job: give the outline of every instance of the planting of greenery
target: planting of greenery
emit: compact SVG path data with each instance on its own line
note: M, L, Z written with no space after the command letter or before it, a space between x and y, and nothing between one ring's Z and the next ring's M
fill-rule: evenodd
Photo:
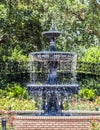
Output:
M92 47L90 47L87 51L87 53L86 51L84 55L81 59L81 61L86 62L96 63L100 63L100 47L96 46Z
M79 96L85 100L94 100L96 96L95 91L91 89L85 88L81 89L79 92Z
M19 84L16 83L12 84L8 84L5 90L0 89L0 110L7 110L10 106L12 110L35 110L36 108L34 100L28 97L28 94L25 87L23 87Z
M26 88L22 86L18 83L14 83L10 84L12 83L8 84L10 83L6 84L7 86L6 85L5 89L0 89L0 94L1 98L3 96L10 98L15 98L13 97L22 98L23 95L24 99L27 98L28 94L27 96Z
M6 97L2 97L1 99L0 97L0 110L8 110L9 107L11 107L11 110L35 110L36 109L35 105L34 100L23 99L22 101L22 99L12 98L9 99L8 97L4 98Z
M63 106L65 110L78 110L83 111L81 110L86 111L95 111L97 107L99 111L100 109L100 97L96 97L95 100L92 101L88 100L84 99L86 100L81 99L79 96L77 96L69 98L66 102L64 102Z
M94 97L96 96L100 96L100 86L99 77L98 75L97 79L92 77L86 76L87 77L82 77L81 81L79 81L80 89L80 90L83 89L89 90L90 88L91 92L92 90L95 96L92 97L96 98Z
M26 91L26 88L25 87L21 87L20 84L12 84L12 87L10 83L10 85L8 85L6 89L7 95L9 98L14 98L12 97L16 98L15 97L22 99L20 98L24 98L24 99L28 97L28 95Z
M87 50L84 54L83 56L78 58L78 63L82 63L81 64L78 70L76 71L79 72L87 74L98 75L100 74L100 47L96 46L92 46L94 47L91 47L88 49ZM94 80L93 77L92 79ZM99 76L98 77L99 79Z

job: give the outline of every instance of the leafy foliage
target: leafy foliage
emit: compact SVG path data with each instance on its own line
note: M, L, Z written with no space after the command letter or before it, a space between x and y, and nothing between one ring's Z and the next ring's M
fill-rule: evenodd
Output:
M82 78L80 82L79 80L80 88L82 89L86 89L84 88L88 89L93 90L98 97L100 94L100 88L99 77L98 75L98 79L97 79L92 76L92 77L87 76L83 78Z
M13 48L15 46L20 44L21 48L23 48L26 53L32 50L35 51L35 50L39 50L43 48L41 43L41 31L50 28L51 19L53 19L55 23L60 30L62 30L62 37L58 42L57 47L58 49L69 50L75 50L79 52L77 53L80 53L79 48L82 48L82 46L85 48L90 47L90 46L95 44L99 44L100 32L99 28L100 18L100 10L99 12L100 7L98 3L94 0L86 2L84 2L76 0L71 1L69 0L54 0L56 1L38 0L32 1L28 0L28 2L23 0L19 1L13 1L6 0L8 1L2 2L1 8L2 12L3 15L0 16L2 20L1 29L2 27L2 33L1 33L4 37L4 33L7 37L9 35L8 40ZM43 46L47 48L47 44L43 44Z
M59 28L62 32L62 36L58 41L57 48L58 50L71 51L75 51L81 56L90 46L95 44L99 46L100 36L99 24L100 22L100 10L99 12L100 7L99 3L98 3L94 0L90 1L90 0L88 2L75 0L72 1L68 0L57 0L53 1L41 0L30 1L32 0L24 1L26 0L14 1L6 0L5 2L1 2L1 6L0 7L2 14L1 16L0 14L1 24L1 42L4 49L5 47L7 52L9 47L9 51L13 49L18 45L23 49L24 53L27 54L31 51L33 51L40 50L45 48L47 49L48 44L46 43L41 43L41 34L42 30L47 30L51 25L51 20L53 19L55 24L58 26L55 28Z
M100 48L96 46L94 47L90 47L81 59L81 61L86 62L96 63L100 63Z
M27 98L27 94L28 95L26 91L26 88L23 88L19 85L21 84L14 83L16 84L11 84L13 85L9 84L6 89L7 93L7 96L10 98L16 97L23 98L24 96L24 99Z
M35 110L36 109L34 101L26 99L22 99L24 100L16 98L11 98L5 97L7 98L3 97L1 98L0 99L0 110L8 110L8 109L10 106L12 110Z
M12 51L12 55L9 57L8 58L9 61L14 61L23 62L23 61L27 62L28 61L28 57L23 54L23 50L17 47L15 47Z
M100 99L100 96L96 97L95 98L95 99L91 101L92 100L88 100L86 97L85 99L81 98L79 97L81 96L75 95L72 96L67 99L68 100L64 102L63 105L64 110L73 110L88 111L96 111L96 109L97 107L99 111L100 109L100 101L99 103Z
M86 88L84 88L79 91L79 96L84 99L86 100L86 99L90 100L94 100L96 95L94 90Z
M7 83L9 84L5 84L7 85L4 89L0 89L0 97L4 97L2 96L9 98L16 98L14 97L22 99L24 99L22 98L27 99L28 95L28 94L25 87L24 87L18 83Z

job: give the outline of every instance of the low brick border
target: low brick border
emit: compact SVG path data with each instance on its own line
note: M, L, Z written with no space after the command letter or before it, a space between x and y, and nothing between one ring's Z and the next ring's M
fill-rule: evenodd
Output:
M8 117L7 125L8 124L10 126L14 126L15 129L13 130L90 130L91 126L91 121L93 122L95 121L100 122L100 111L75 111L71 110L67 111L63 111L66 112L70 113L75 116L23 116L19 115L21 116L16 115L20 113L22 114L23 114L23 113L27 115L29 113L33 113L42 112L44 111L31 111L27 110L23 111L24 110L20 110L18 111L0 111L1 117L6 117L4 116ZM89 116L86 116L87 115Z
M91 121L96 121L100 122L100 116L14 116L13 124L14 126L14 130L89 130L91 127Z

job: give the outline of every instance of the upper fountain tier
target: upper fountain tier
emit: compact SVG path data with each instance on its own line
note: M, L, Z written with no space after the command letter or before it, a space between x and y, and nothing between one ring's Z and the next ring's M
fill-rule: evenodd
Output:
M49 38L50 40L50 51L55 51L56 50L55 47L55 38L60 36L61 34L61 32L60 31L56 31L54 25L52 21L52 25L50 31L45 31L41 34Z
M29 54L31 62L32 61L36 61L41 62L52 61L67 62L67 63L76 62L76 60L77 56L75 52L66 52L52 51L43 51L39 52L32 52Z
M61 32L60 31L56 31L54 25L52 21L52 25L50 31L45 31L41 34L50 38L55 37L57 37L61 35Z

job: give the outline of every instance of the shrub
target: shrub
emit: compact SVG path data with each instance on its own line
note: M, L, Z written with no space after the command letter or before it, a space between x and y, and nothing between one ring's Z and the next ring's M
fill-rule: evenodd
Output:
M5 97L7 98L3 97L1 98L0 99L0 110L8 110L9 107L11 107L11 110L35 110L36 108L34 100L30 99L22 99L24 100L17 98L13 98Z
M85 100L94 100L96 95L95 92L95 90L86 88L84 88L79 91L79 96Z
M99 81L96 80L92 78L87 77L87 79L82 79L79 83L81 88L86 88L90 89L95 90L95 93L98 97L100 94L100 86Z
M65 110L69 110L69 101L68 100L64 102L63 105L63 109Z
M27 98L28 95L25 87L21 87L21 85L17 83L13 83L15 84L9 84L7 88L6 87L7 92L7 96L10 98L16 97L21 98Z
M80 61L94 63L100 63L100 48L96 46L92 47L91 46L81 59L79 59Z

